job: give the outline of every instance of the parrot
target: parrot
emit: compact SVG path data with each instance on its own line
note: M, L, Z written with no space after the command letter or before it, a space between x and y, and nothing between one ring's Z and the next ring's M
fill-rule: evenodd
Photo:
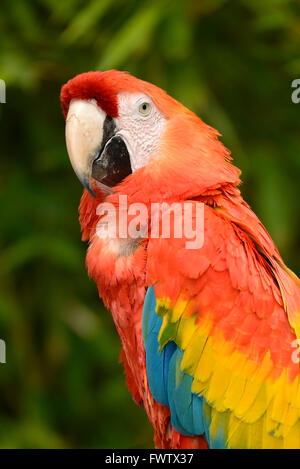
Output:
M105 307L112 315L121 343L120 359L124 367L127 386L135 402L143 407L153 428L155 448L162 449L276 449L300 448L300 280L285 264L266 229L241 195L241 171L235 166L230 152L223 144L217 131L161 88L123 71L107 70L81 73L62 86L60 99L65 121L66 146L71 165L84 188L79 207L79 217L83 241L88 242L86 261L88 274L95 282ZM176 229L182 227L182 212L188 205L195 232L203 240L196 246L189 247L190 234ZM168 233L162 234L160 230L165 219L174 221ZM197 213L202 221L197 225ZM136 220L136 230L130 229Z

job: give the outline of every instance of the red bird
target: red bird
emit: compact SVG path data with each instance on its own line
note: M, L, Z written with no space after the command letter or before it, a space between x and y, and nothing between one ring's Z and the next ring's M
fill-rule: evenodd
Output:
M137 403L144 406L155 433L154 439L157 448L300 448L300 376L298 346L300 335L300 281L284 264L271 238L259 220L243 199L238 188L240 172L231 162L230 153L218 139L218 133L185 107L157 87L122 72L113 70L104 72L89 72L77 76L64 85L61 92L61 102L66 121L66 137L68 153L75 172L85 188L80 205L80 219L83 240L88 240L87 265L89 275L93 277L105 305L111 312L122 343L122 352L128 387Z

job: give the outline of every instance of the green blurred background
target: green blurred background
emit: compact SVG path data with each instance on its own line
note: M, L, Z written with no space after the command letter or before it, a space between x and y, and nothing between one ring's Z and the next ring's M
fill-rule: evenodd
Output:
M119 68L161 86L221 132L223 141L232 151L235 162L243 171L243 194L267 227L289 266L299 274L300 268L298 203L300 163L300 106L291 102L291 80L300 77L300 3L290 0L247 0L235 1L217 0L183 1L158 0L146 1L111 0L2 0L0 20L0 78L7 82L7 104L0 104L1 201L0 266L0 336L7 344L7 364L0 364L0 447L31 448L67 447L78 448L139 448L152 446L152 432L143 410L134 404L126 388L122 368L118 363L120 343L111 318L99 301L95 285L88 279L84 264L86 246L81 242L77 209L82 189L70 166L64 143L64 124L59 101L60 86L76 74L89 70Z

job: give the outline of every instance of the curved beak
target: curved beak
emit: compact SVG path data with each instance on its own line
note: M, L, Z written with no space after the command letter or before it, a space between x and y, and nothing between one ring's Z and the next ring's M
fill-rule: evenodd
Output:
M79 100L71 100L66 121L66 125L65 132L67 149L72 166L79 180L88 191L95 197L91 186L92 166L93 162L98 155L103 137L103 127L106 116L105 112L95 104L89 101Z
M78 178L86 189L95 197L91 183L91 177L111 187L119 182L131 172L130 160L126 145L120 136L115 135L116 127L114 120L109 116L98 106L96 102L77 99L73 99L70 104L66 122L66 145L70 160L74 170Z

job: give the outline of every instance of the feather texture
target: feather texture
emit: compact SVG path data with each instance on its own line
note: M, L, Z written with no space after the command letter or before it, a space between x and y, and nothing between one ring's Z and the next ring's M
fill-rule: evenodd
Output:
M230 153L218 139L219 133L159 88L122 72L113 70L104 72L89 72L75 77L62 87L61 98L63 112L66 117L71 99L95 99L98 105L112 117L118 116L118 92L146 93L164 116L167 122L159 147L146 166L139 168L118 184L110 195L103 194L93 180L95 199L85 190L80 205L80 220L83 239L90 243L87 255L88 272L94 279L105 305L111 312L122 343L122 358L129 388L137 403L142 403L153 426L155 445L160 448L215 448L300 448L300 380L299 360L292 359L296 350L293 345L300 337L300 281L284 264L270 236L239 192L240 172L231 162ZM204 204L204 244L201 249L189 250L185 247L186 239L151 239L146 235L124 250L124 239L102 239L95 233L98 221L97 206L104 200L114 205L118 213L120 195L126 195L128 204L143 203L149 209L152 202L191 202L194 208L200 203Z
M270 256L270 264L258 252L252 239L243 230L223 219L213 208L205 207L205 233L207 241L199 254L195 251L191 275L182 275L181 265L186 251L182 240L151 240L148 247L150 258L149 273L152 280L157 301L155 306L152 290L148 289L152 299L152 316L160 316L162 320L155 344L160 344L160 352L171 343L177 347L170 360L168 402L173 426L183 434L204 435L212 448L291 448L300 446L300 436L298 432L300 416L298 380L300 365L292 360L293 342L297 336L295 324L289 321L289 309L299 307L297 284L292 276L289 283L284 277L284 284L290 287L286 294L293 295L290 307L280 292L278 272L283 272L276 259ZM202 409L198 426L194 424L195 416L191 402L200 398ZM160 259L160 252L170 252L170 258L157 271L154 259ZM181 279L176 291L168 283L176 275ZM187 299L191 280L193 296ZM147 368L149 383L152 378L151 370ZM210 281L204 283L201 277L208 277ZM193 303L192 315L188 307ZM150 353L155 353L155 346ZM236 259L242 260L240 265Z

